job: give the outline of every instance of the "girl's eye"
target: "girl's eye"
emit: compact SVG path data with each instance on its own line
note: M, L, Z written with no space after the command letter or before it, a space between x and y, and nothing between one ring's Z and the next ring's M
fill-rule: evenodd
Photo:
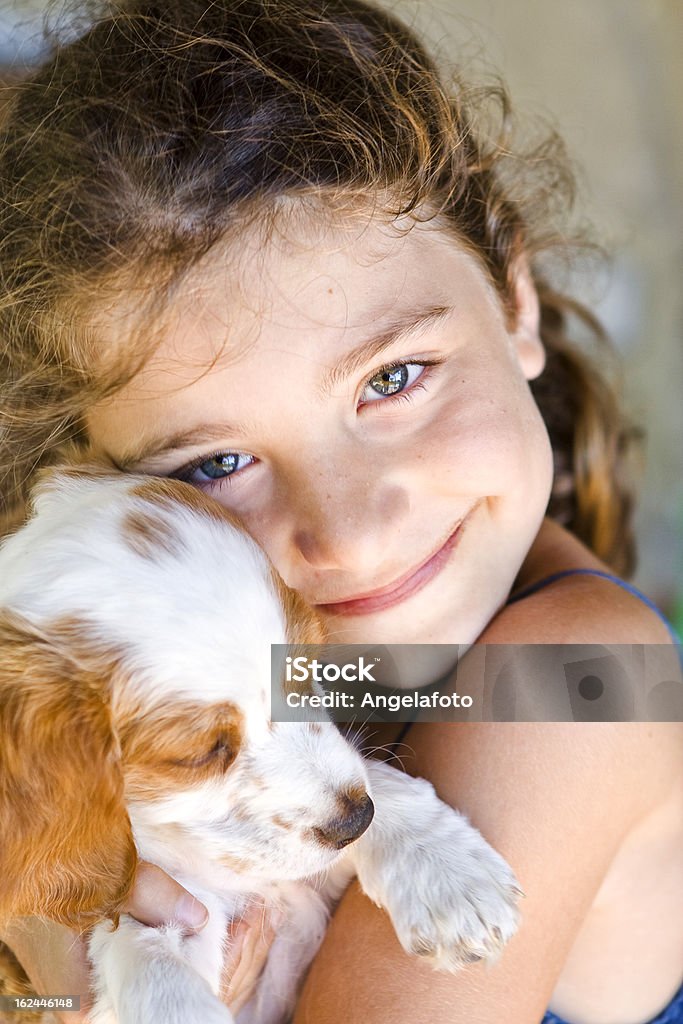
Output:
M368 379L363 389L361 400L362 404L371 404L396 395L408 399L408 395L403 393L414 385L424 374L427 367L432 364L424 362L404 363L400 362L388 365L375 372L372 377Z
M209 456L203 456L188 466L174 474L174 478L179 479L197 486L211 486L217 484L230 483L229 478L256 460L252 456L240 453L222 451Z

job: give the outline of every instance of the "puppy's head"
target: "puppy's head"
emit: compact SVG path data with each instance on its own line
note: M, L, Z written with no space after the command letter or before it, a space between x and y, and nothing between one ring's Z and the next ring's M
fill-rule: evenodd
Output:
M214 887L246 872L274 878L298 878L323 868L366 827L372 814L362 760L330 723L274 723L270 722L270 643L320 643L324 638L318 618L279 578L261 550L226 509L188 485L175 481L113 474L89 465L45 472L33 496L33 516L0 550L0 609L4 608L9 669L4 669L0 718L7 783L0 792L3 832L17 836L0 856L0 872L15 859L19 866L4 909L16 913L47 913L61 920L104 909L111 914L125 899L135 867L135 851L173 873L190 873ZM40 815L32 819L28 805L41 793Z

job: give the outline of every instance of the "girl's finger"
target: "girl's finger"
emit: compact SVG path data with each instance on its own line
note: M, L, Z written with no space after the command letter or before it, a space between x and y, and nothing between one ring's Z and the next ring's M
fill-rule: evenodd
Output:
M229 925L230 944L221 982L220 998L230 1009L233 1014L237 1014L249 1000L253 994L256 983L264 967L281 918L275 913L266 914L263 907L253 907L243 917Z
M186 889L157 866L148 862L141 861L138 867L133 890L123 910L145 925L156 926L173 921L179 921L184 924L188 931L199 931L206 924L209 915L206 907L192 896Z

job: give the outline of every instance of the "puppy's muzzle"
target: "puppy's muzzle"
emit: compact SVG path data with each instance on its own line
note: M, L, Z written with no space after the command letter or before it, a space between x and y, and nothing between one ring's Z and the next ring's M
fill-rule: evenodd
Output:
M365 793L358 801L345 796L341 801L344 807L343 814L331 820L321 827L314 828L313 832L318 841L339 851L361 836L369 826L374 816L374 806L370 797Z

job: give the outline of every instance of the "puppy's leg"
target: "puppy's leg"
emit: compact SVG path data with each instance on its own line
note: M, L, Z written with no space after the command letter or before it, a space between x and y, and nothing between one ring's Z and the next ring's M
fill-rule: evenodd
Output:
M366 764L376 813L368 831L348 849L363 889L374 902L387 909L404 950L422 957L438 968L453 971L472 961L487 958L495 959L516 930L519 915L515 905L522 894L512 870L462 814L440 801L429 782L411 777L378 760Z
M226 914L214 911L201 933L185 938L181 926L169 925L153 928L141 924L128 915L122 915L118 929L114 931L109 923L98 925L89 938L89 955L93 964L96 1000L89 1017L90 1024L188 1024L234 1024L233 1016L217 997L227 921Z

